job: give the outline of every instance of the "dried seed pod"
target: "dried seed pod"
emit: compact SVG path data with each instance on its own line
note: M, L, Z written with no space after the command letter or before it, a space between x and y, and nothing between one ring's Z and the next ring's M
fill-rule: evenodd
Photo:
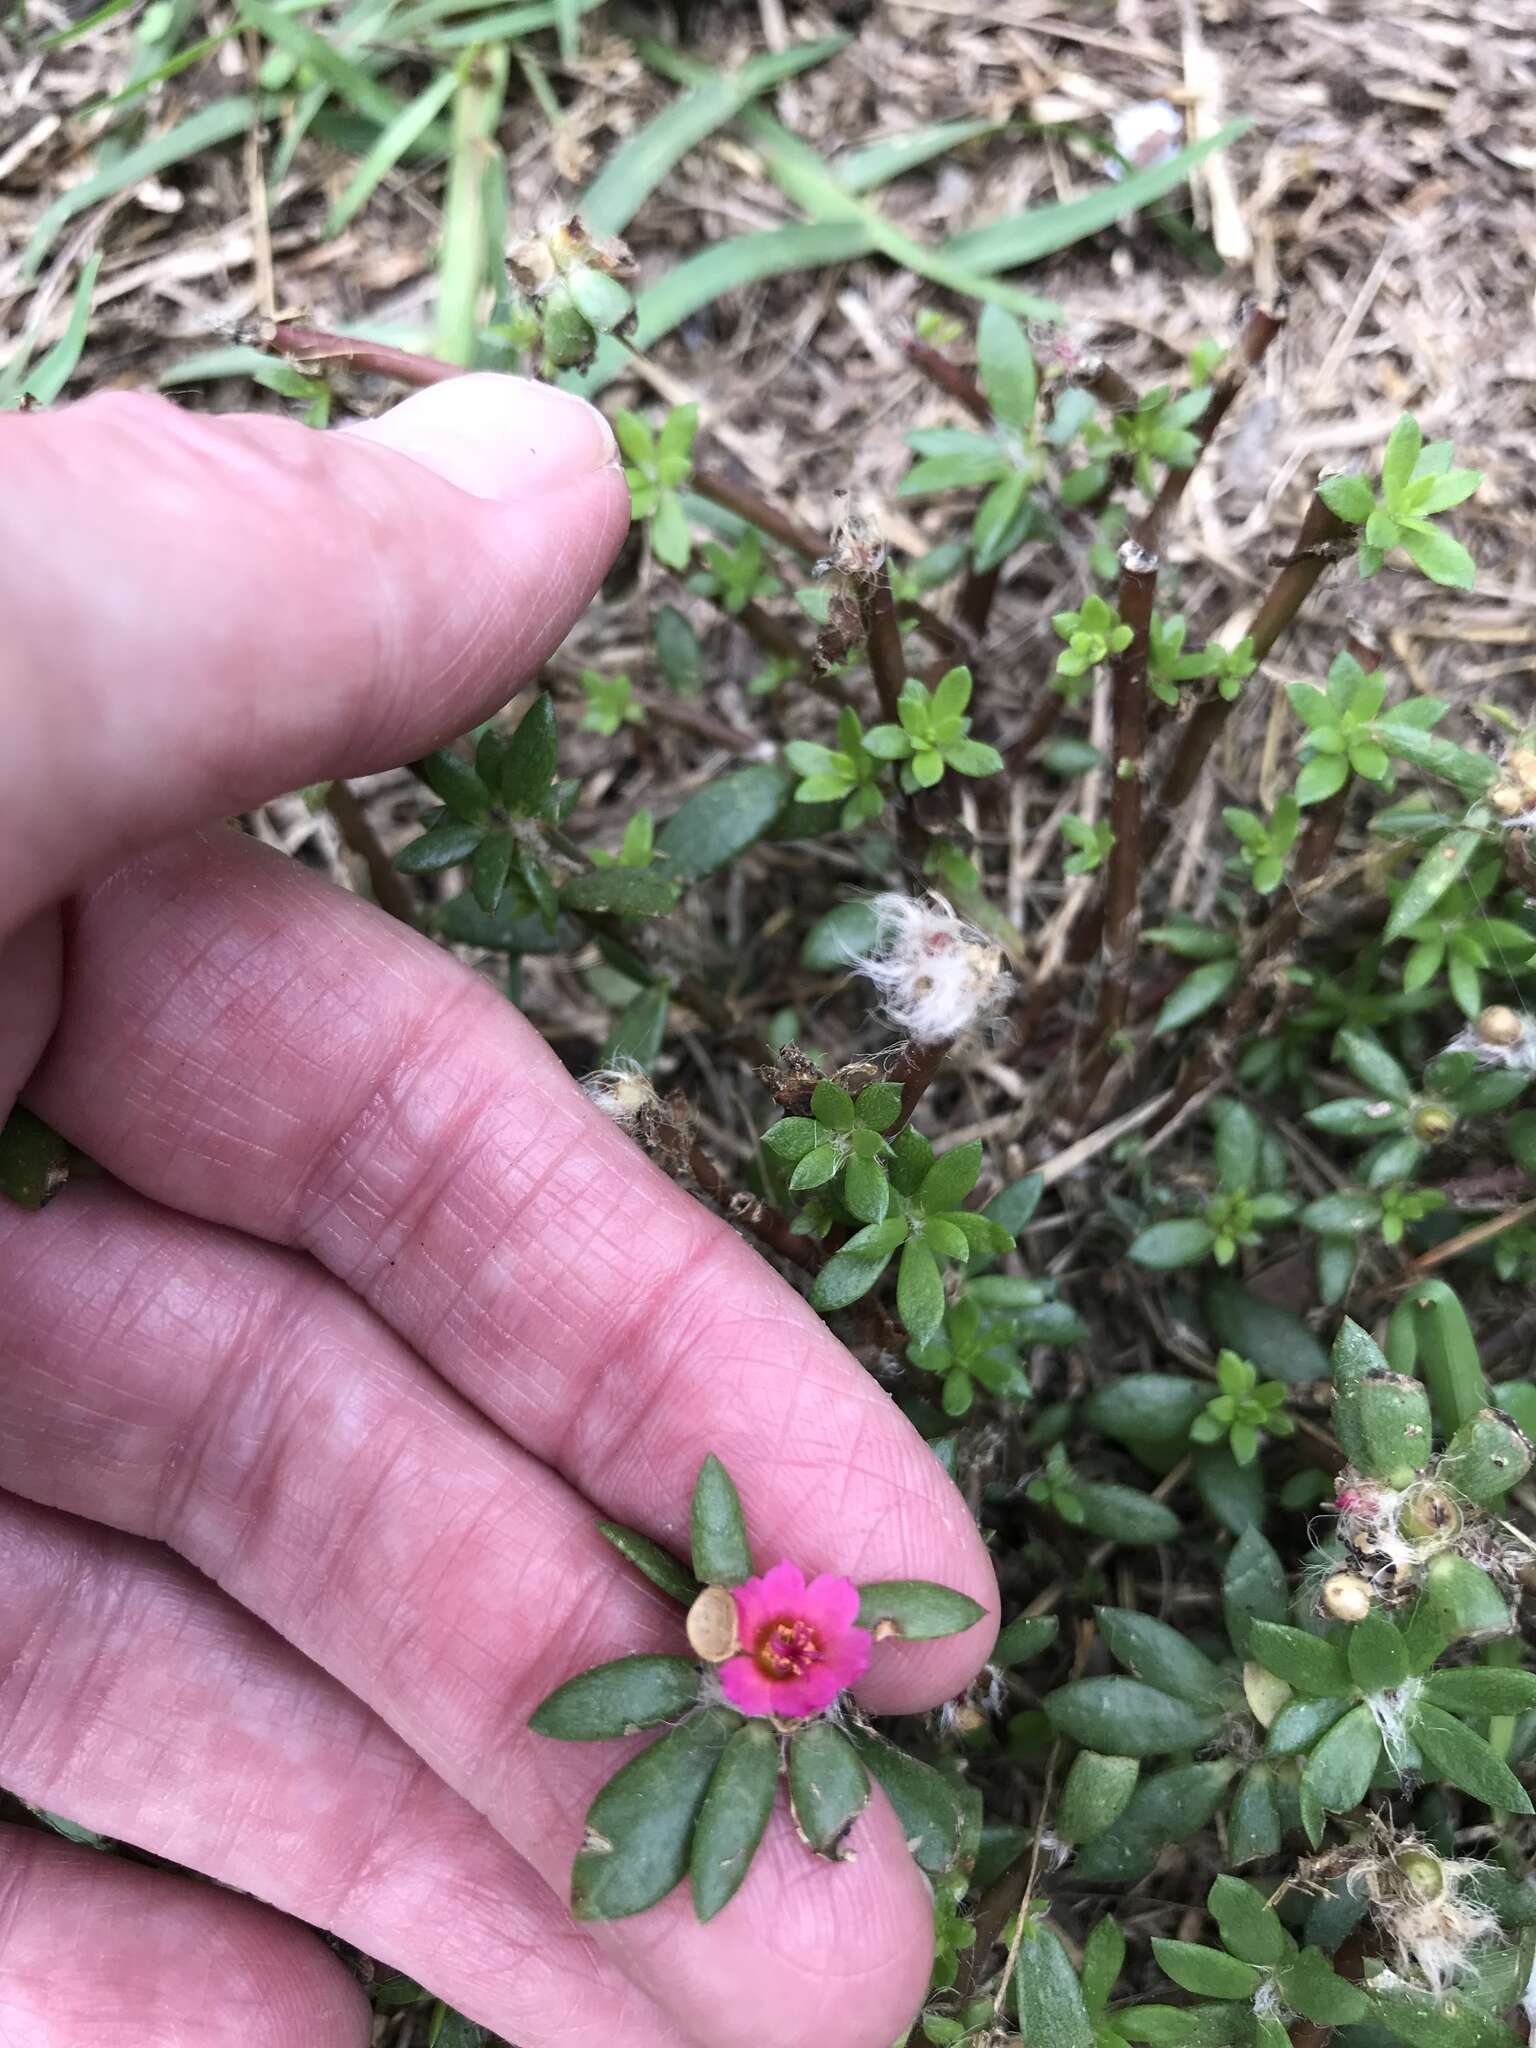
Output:
M1371 1586L1363 1576L1348 1570L1332 1573L1324 1582L1320 1590L1319 1602L1321 1610L1330 1619L1353 1624L1364 1620L1372 1609L1374 1598Z
M1514 1010L1502 1005L1485 1007L1475 1020L1474 1031L1479 1040L1491 1047L1507 1048L1519 1044L1524 1034L1524 1023Z
M719 1664L736 1655L741 1648L736 1602L729 1589L722 1586L707 1586L697 1596L689 1609L686 1621L686 1634L693 1652L707 1663Z

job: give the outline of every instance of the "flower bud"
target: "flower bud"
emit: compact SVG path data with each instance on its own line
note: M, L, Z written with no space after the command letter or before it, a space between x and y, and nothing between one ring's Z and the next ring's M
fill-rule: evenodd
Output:
M1410 1121L1413 1135L1424 1143L1433 1144L1441 1142L1452 1134L1456 1127L1457 1119L1455 1113L1444 1103L1432 1102L1417 1106Z
M582 367L591 359L596 347L596 334L579 309L568 285L562 281L556 283L541 300L540 308L545 356L548 364L555 368Z

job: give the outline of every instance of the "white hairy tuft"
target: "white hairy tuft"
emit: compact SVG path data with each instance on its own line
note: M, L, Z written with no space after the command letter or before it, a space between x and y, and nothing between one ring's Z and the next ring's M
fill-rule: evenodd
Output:
M1013 990L1013 981L1000 948L982 931L961 919L935 896L920 901L892 891L872 899L878 925L875 945L868 954L853 956L851 964L876 987L889 1020L912 1040L929 1044L948 1042L996 1016Z

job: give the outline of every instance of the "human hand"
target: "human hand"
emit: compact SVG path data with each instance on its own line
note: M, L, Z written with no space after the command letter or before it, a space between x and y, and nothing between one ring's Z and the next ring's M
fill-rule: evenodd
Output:
M525 1724L553 1684L603 1657L677 1646L675 1616L594 1533L599 1511L678 1544L692 1475L714 1449L739 1481L761 1555L868 1579L925 1576L996 1605L990 1570L970 1518L928 1449L792 1291L592 1109L518 1012L439 949L238 833L188 829L310 781L395 765L466 729L535 671L591 597L627 526L627 493L595 414L540 387L478 376L435 387L363 429L322 436L272 418L195 418L147 397L105 397L55 415L0 420L0 694L7 790L0 844L0 1114L14 1090L109 1172L38 1213L0 1215L0 1781L27 1799L252 1894L267 1906L12 1828L0 1833L0 2017L52 2048L130 2039L168 2048L351 2048L368 2040L367 2009L345 1970L286 1912L383 1957L524 2048L886 2048L923 1997L932 1917L927 1892L878 1793L847 1865L808 1859L781 1820L733 1905L703 1928L680 1897L635 1920L578 1930L562 1904L586 1806L614 1752L541 1742ZM921 1709L963 1686L991 1640L982 1624L956 1640L881 1649L860 1698L880 1712Z

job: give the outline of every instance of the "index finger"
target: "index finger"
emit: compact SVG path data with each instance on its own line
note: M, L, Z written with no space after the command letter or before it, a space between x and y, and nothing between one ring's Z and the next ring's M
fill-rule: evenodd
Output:
M587 1103L548 1048L507 1002L441 951L253 842L215 833L128 866L81 905L61 1025L31 1095L42 1114L124 1181L178 1209L312 1252L494 1422L603 1508L685 1552L689 1491L706 1452L726 1462L747 1501L757 1555L868 1581L923 1576L955 1587L995 1610L995 1582L970 1513L934 1456L887 1396L786 1283ZM891 1646L861 1691L881 1711L910 1711L957 1692L972 1676L992 1637L988 1621L949 1641Z

